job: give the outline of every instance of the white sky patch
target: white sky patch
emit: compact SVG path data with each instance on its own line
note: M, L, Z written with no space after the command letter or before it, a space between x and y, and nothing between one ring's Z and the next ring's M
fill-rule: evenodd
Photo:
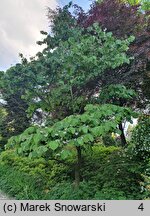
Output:
M54 9L58 5L56 0L0 0L0 70L5 70L19 61L18 53L23 53L27 57L34 56L37 52L41 50L41 47L36 44L36 41L42 40L42 35L40 34L40 30L49 31L49 25L48 20L46 15L47 11L47 7Z

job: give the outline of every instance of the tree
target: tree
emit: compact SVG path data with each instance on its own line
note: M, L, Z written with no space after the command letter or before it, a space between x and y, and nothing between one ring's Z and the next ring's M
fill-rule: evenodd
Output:
M46 128L38 128L34 127L27 129L24 133L19 136L14 137L10 138L6 148L15 148L18 154L28 156L32 158L42 156L49 159L61 161L60 159L64 160L72 154L76 154L75 173L75 184L78 188L80 181L80 169L82 165L82 151L86 149L91 147L96 141L100 137L110 132L120 133L120 132L117 126L121 121L125 120L131 121L131 117L137 115L131 109L117 106L115 105L106 104L101 106L97 105L90 105L90 104L86 106L85 111L82 115L72 115L56 123L52 127Z
M3 149L4 144L6 144L8 139L9 138L14 135L16 135L22 133L30 124L29 117L28 119L26 111L28 107L28 106L26 102L21 98L23 93L25 90L24 84L24 80L22 80L22 68L19 64L13 67L12 67L6 71L6 73L1 72L0 89L1 94L1 98L4 102L2 105L5 110L6 110L7 116L6 116L1 129L1 136L3 137L3 141L1 144Z
M147 107L147 99L149 96L149 92L142 91L144 88L145 78L148 79L147 75L149 70L149 54L150 52L149 47L150 39L149 41L150 36L149 25L149 11L142 13L139 10L139 5L130 5L118 0L104 0L106 1L94 2L86 15L85 15L84 11L78 18L78 23L86 29L89 26L96 22L104 29L109 32L110 31L118 38L125 38L130 35L134 35L135 39L133 43L129 46L128 54L129 54L135 58L130 63L130 65L125 64L122 66L114 70L107 70L104 74L103 72L103 77L99 79L99 83L103 86L111 84L123 84L128 87L137 90L139 96L137 102L137 107Z
M2 149L5 142L5 140L3 136L2 137L3 132L4 124L7 114L5 108L4 110L3 106L0 106L0 141L1 145L0 149Z
M52 35L48 35L44 32L41 33L46 35L46 39L42 42L47 44L47 48L43 52L39 53L29 61L20 54L21 59L21 63L7 70L6 73L1 72L1 79L0 86L2 97L6 102L5 107L8 114L4 126L3 136L7 139L13 135L16 135L20 133L29 126L35 115L41 118L41 111L45 114L48 125L50 123L49 119L54 122L74 113L83 113L85 105L91 100L91 96L96 92L96 86L95 82L106 70L119 67L124 63L129 63L131 58L126 55L129 44L133 41L133 37L123 40L116 40L111 33L103 31L96 23L85 31L85 30L77 25L76 19L69 11L70 5L60 9L60 8L53 12L51 12L53 18L52 31ZM64 38L64 33L66 24L68 26L66 36Z
M106 87L102 89L98 98L97 99L98 102L103 104L104 103L110 103L123 107L131 105L130 106L130 107L134 105L133 104L135 105L134 99L138 96L137 95L132 89L128 89L124 86L119 84L117 85L111 85ZM127 145L126 137L125 137L123 124L122 120L119 124L119 129L121 132L120 137L121 139L121 143L123 147ZM132 124L132 121L131 122Z
M4 73L0 74L1 78L0 84L2 97L6 102L7 115L6 128L11 136L6 146L6 150L11 149L15 153L22 157L37 158L42 158L46 161L52 160L51 166L53 161L73 167L75 187L78 188L82 179L82 170L86 167L84 159L88 159L87 152L91 153L94 145L98 146L104 144L99 142L103 137L113 133L120 135L122 144L115 153L103 160L104 164L100 170L104 170L104 178L100 193L104 193L109 192L116 196L124 197L126 186L121 191L122 183L122 176L126 175L130 182L138 189L133 191L139 191L140 183L144 178L136 167L137 165L128 152L127 143L124 133L123 122L127 121L132 123L132 119L139 115L132 110L140 106L134 101L135 99L143 105L143 101L139 98L143 86L142 97L145 90L145 95L144 99L148 97L148 93L149 75L145 77L144 76L148 70L149 46L149 21L148 12L141 13L139 5L130 5L125 2L117 0L106 0L93 3L87 14L79 7L75 4L75 15L70 12L72 5L71 3L63 8L58 8L54 11L49 11L49 16L52 20L51 26L52 30L50 34L42 31L41 33L46 36L44 40L38 42L39 45L46 44L46 48L28 61L21 53L21 63L11 68ZM129 146L137 157L149 157L149 140L147 137L149 134L148 126L150 121L145 118L133 133L132 143ZM30 124L36 115L40 112L46 116L46 122L43 121L41 125ZM139 86L138 95L130 88ZM111 174L110 169L114 174L113 179L110 184L110 178ZM117 183L118 177L121 179L118 188ZM128 168L129 162L133 162L132 166ZM102 162L98 159L98 165ZM109 155L113 149L110 148ZM87 180L89 175L85 174ZM141 76L141 71L145 72ZM98 181L102 177L97 179L96 185ZM142 83L138 84L139 79ZM95 159L95 153L92 158ZM91 166L93 168L94 160ZM99 158L99 151L97 155Z
M54 115L56 119L61 119L66 116L75 113L82 113L87 102L95 91L95 86L91 83L106 70L111 68L115 68L125 63L129 63L131 58L126 55L126 52L129 44L134 40L133 36L125 40L116 40L111 33L107 33L100 28L96 23L95 25L87 29L86 34L82 28L76 27L72 29L72 36L66 41L61 41L58 46L52 52L42 53L38 60L34 60L28 63L23 74L25 80L27 73L30 78L27 85L27 90L24 95L24 97L28 102L30 111L32 112L39 108Z

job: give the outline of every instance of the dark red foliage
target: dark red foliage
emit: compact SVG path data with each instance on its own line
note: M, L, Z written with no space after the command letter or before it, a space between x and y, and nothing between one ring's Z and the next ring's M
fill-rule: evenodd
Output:
M110 84L116 84L121 83L140 91L139 92L140 97L142 97L142 102L145 97L149 98L147 88L148 85L150 85L150 79L148 71L150 71L150 16L150 12L144 13L139 13L139 5L133 6L123 3L119 0L104 0L100 3L94 2L91 7L87 13L84 12L82 8L77 5L73 5L71 4L62 9L59 8L55 11L49 14L54 22L53 24L59 23L58 28L53 28L57 25L52 25L52 28L53 33L59 32L58 36L57 41L61 40L65 40L71 36L71 27L77 24L85 29L97 21L104 31L104 29L109 32L112 32L115 37L122 39L126 38L131 35L135 35L135 40L130 46L128 52L129 56L133 56L134 58L130 65L124 65L116 70L107 71L98 79L94 80L86 86L85 92L89 92L91 96L93 92L93 86L95 86L94 91L98 91L103 86ZM73 6L74 11L73 15L70 11Z
M118 0L105 0L101 3L93 3L90 9L86 15L80 13L78 17L78 24L83 27L86 28L96 22L99 23L102 28L112 32L117 38L125 38L131 35L135 35L135 40L130 46L128 53L129 55L134 57L134 59L130 65L124 65L118 69L113 71L108 71L104 74L104 78L101 81L104 85L112 83L123 83L132 87L139 89L140 95L141 93L142 86L148 70L150 70L149 64L150 60L150 18L148 18L149 12L146 13L146 14L138 12L139 6L129 6L128 4L122 3ZM143 96L148 96L145 92ZM148 76L146 80L147 82Z
M82 26L86 28L86 27L91 26L94 22L98 22L104 30L105 27L109 31L113 32L114 35L118 37L124 37L133 34L137 33L139 28L143 27L144 26L139 26L143 20L143 16L138 14L137 12L138 8L138 6L130 6L124 3L122 3L118 0L105 0L101 3L96 3L96 2L91 5L91 8L87 14L87 15L84 20L79 21Z

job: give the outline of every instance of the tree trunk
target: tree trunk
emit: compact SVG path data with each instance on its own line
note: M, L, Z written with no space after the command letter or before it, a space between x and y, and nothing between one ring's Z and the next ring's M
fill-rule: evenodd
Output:
M81 162L82 158L81 153L81 147L76 147L77 153L77 161L75 167L75 188L78 188L80 183L80 174Z
M121 132L120 139L121 137L121 143L124 148L127 144L127 142L125 137L124 130L121 122L119 125L119 129Z

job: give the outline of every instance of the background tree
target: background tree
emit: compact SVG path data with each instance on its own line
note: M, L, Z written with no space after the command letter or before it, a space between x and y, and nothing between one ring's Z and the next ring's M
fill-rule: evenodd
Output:
M144 115L140 117L137 125L134 129L133 133L132 134L131 144L130 148L132 152L132 155L136 156L138 161L144 161L150 158L150 116L148 115Z
M3 104L1 104L0 107L0 141L1 145L0 148L1 150L6 142L5 138L3 137L4 123L7 115L6 111L3 107Z
M137 96L135 92L131 89L127 89L125 86L118 84L116 85L111 85L106 87L102 89L99 96L96 100L98 102L102 104L105 103L110 103L123 107L135 107L135 102L134 102ZM127 143L124 130L123 122L121 121L118 126L119 126L119 130L121 131L120 137L121 139L121 143L123 147L127 145ZM132 121L131 122L132 124Z
M3 121L3 123L1 131L1 136L3 137L3 141L1 144L3 149L3 146L11 136L19 134L23 132L30 124L29 117L28 119L26 111L28 107L28 106L26 102L21 98L23 93L25 90L24 86L24 82L22 79L22 68L19 64L15 66L9 69L8 69L6 73L1 73L0 88L1 95L1 99L4 101L2 105L5 110L6 110L7 116L5 117L5 121Z
M94 2L86 15L84 12L79 11L78 24L82 26L86 29L89 26L96 22L103 28L101 29L106 29L106 31L111 31L118 38L125 38L131 35L135 35L135 40L129 47L128 53L135 58L130 65L125 64L121 67L114 70L107 70L106 73L103 73L103 78L99 78L99 83L103 86L110 84L123 84L128 87L135 89L138 93L140 97L137 98L137 106L141 108L147 106L147 98L149 98L149 91L143 91L145 83L149 82L149 78L148 74L149 68L149 60L150 52L149 47L150 39L149 41L150 36L149 25L149 10L142 14L139 10L139 5L127 4L121 1L117 0L104 0L106 1Z

